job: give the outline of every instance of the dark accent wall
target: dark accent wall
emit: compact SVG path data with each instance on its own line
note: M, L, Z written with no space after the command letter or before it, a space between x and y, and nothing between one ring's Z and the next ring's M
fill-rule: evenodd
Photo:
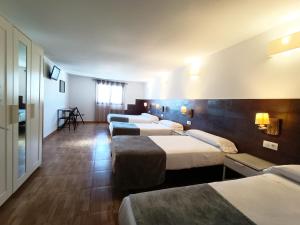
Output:
M124 113L127 114L134 115L138 115L147 111L147 110L144 106L144 104L145 100L139 99L137 99L135 103L136 104L128 104L127 107L127 111L126 109Z
M179 122L185 125L185 129L195 128L230 139L235 143L240 152L245 152L279 164L285 164L300 163L300 99L244 99L192 100L177 100L137 100L136 112L138 114L149 110L151 113L160 117L163 113L163 118ZM270 136L261 132L254 123L256 112L268 112L271 117L275 117L281 119L281 131L279 136ZM263 140L275 142L279 144L279 151L270 150L262 147ZM193 118L180 114L180 108L183 105L187 106L187 109L194 109L194 114ZM158 110L153 106L146 109L142 104L147 101L149 105L154 104L158 104L165 107L165 112ZM186 125L187 120L192 122L191 126Z

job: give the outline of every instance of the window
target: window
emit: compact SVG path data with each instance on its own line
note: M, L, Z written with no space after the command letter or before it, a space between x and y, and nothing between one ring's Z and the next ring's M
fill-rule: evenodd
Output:
M123 104L123 96L124 84L122 83L111 82L105 81L98 81L97 84L97 104L116 104L120 105Z

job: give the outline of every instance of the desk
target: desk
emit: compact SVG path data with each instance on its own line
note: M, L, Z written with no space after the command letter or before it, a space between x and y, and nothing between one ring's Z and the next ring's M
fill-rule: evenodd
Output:
M62 129L64 126L66 122L69 117L69 114L74 110L70 108L65 108L63 109L58 109L57 112L57 129ZM64 121L62 125L60 125L60 121L62 120Z

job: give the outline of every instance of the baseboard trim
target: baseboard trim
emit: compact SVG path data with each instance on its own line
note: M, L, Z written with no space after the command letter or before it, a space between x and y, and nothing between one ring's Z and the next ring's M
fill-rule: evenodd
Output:
M51 133L45 137L43 139L43 143L45 141L56 134L58 131L57 129L55 130Z

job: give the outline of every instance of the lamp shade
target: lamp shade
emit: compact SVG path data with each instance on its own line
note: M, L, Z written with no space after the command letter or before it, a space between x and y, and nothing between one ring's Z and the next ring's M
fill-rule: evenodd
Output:
M144 107L147 107L148 105L148 103L146 102L144 102Z
M267 113L256 113L255 122L256 125L266 125L270 124L269 114Z
M160 107L160 105L158 104L156 104L156 109L159 109Z
M182 114L186 114L187 112L187 107L185 106L181 106L180 110Z

